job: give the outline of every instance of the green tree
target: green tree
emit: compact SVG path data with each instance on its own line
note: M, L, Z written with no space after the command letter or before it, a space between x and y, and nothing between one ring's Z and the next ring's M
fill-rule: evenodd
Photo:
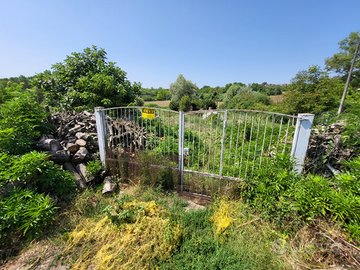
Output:
M315 66L310 66L308 70L301 71L291 80L291 84L288 85L286 89L285 98L282 104L283 111L290 114L297 113L313 113L327 111L332 111L336 110L339 104L342 91L344 88L344 83L340 80L336 78L330 78L327 72L323 71L319 66L313 65Z
M115 62L108 62L105 50L94 46L91 48L87 48L81 53L73 53L64 60L64 62L57 63L52 66L52 72L46 71L36 76L33 81L33 85L44 90L46 94L47 101L50 105L57 106L64 110L73 109L79 111L86 109L90 110L98 106L109 107L126 105L134 101L135 97L139 95L141 87L139 83L134 83L132 86L130 82L126 77L126 72L115 66Z
M248 86L235 83L230 86L230 87L227 91L224 100L224 107L228 109L228 105L231 99L237 95L239 95L243 96L253 92L251 87L249 86Z
M340 52L337 53L332 56L325 59L325 63L327 71L334 71L339 74L344 82L346 81L351 65L352 60L356 49L356 45L360 42L360 32L351 32L349 36L343 40L339 42L339 48ZM360 87L360 57L357 58L354 64L354 68L352 73L352 77L350 83L351 86L356 87Z
M186 112L190 110L191 109L192 103L191 98L188 96L186 95L181 98L179 106L179 110L182 111Z
M157 100L160 101L164 100L168 100L170 99L170 95L169 90L165 89L159 88L159 92L157 94Z
M170 91L171 100L172 100L179 103L183 96L189 96L191 100L192 99L197 99L197 95L198 87L193 83L189 80L186 80L182 74L180 74L177 79L176 82L170 84L169 93Z

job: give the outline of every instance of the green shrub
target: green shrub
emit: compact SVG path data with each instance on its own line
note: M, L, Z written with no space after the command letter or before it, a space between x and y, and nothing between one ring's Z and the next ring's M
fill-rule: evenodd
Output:
M3 163L0 163L0 177L2 180L2 185L3 185L11 181L18 181L22 183L31 183L35 181L38 175L42 173L42 168L44 161L47 156L46 154L34 151L23 155L19 157L13 156L8 155L5 153L0 154L2 158Z
M190 110L192 104L191 103L191 98L188 96L183 96L180 101L179 108L180 111L182 111L186 112Z
M202 100L200 104L200 107L203 109L208 110L210 106L212 109L216 109L217 107L216 102L214 100L210 99L204 99L206 100Z
M169 104L169 109L171 110L178 111L179 109L179 103L172 100L171 100Z
M8 196L4 198L0 198L0 240L13 232L22 232L24 236L26 234L33 236L41 232L42 228L52 222L56 211L56 207L54 207L54 203L50 200L49 196L45 196L41 194L37 194L30 190L18 188L10 192Z
M148 103L150 104L145 104L145 107L151 107L156 108L160 108L160 106L156 104L152 103Z
M72 174L68 171L62 170L60 166L50 161L47 161L42 164L40 168L41 172L36 180L38 186L41 192L51 193L55 193L58 197L63 198L68 195L75 191L76 186L76 182Z
M47 115L41 105L37 104L35 94L27 92L18 97L6 102L0 106L0 150L8 152L12 154L23 154L31 150L31 145L35 142L34 140L42 134L40 133L46 133L50 127L46 120Z
M30 184L38 187L41 192L54 192L57 196L62 197L72 192L76 186L75 180L71 173L67 171L61 170L61 167L51 161L45 161L46 154L34 151L19 157L10 156L4 153L0 154L0 180L1 178L0 187L2 187L12 181L18 181L25 184Z

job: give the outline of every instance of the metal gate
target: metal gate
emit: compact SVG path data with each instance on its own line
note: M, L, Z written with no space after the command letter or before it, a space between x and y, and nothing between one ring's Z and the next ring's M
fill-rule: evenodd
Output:
M95 109L97 123L100 155L104 164L114 162L114 157L118 158L123 154L126 164L171 170L177 180L178 190L208 195L218 191L224 191L231 181L243 180L254 176L262 166L272 161L280 154L289 153L297 159L298 165L295 169L300 173L306 152L313 119L314 115L302 114L296 116L267 112L244 110L212 110L194 111L185 113L156 108L151 108L155 114L149 116L142 111L145 107L122 107L109 109L99 108Z

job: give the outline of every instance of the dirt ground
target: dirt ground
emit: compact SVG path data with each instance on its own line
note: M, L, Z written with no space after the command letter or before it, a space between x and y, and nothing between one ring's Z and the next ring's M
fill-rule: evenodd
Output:
M28 270L32 269L51 270L64 270L68 268L66 265L62 265L58 260L57 256L60 251L60 249L51 245L51 243L46 240L43 240L38 242L33 242L30 246L26 248L15 258L11 260L4 265L0 266L0 270Z

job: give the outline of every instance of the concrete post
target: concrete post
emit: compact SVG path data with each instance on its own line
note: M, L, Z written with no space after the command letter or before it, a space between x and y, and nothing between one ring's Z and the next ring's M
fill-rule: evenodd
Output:
M107 135L106 128L106 122L105 118L104 107L96 107L95 110L95 115L97 131L98 141L99 151L100 155L100 159L103 165L105 166L106 154L106 139Z
M293 143L292 146L291 154L294 158L296 162L296 165L294 169L298 174L301 174L303 167L310 137L312 128L312 124L314 119L314 114L309 114L303 113L298 115L299 118L297 120Z

